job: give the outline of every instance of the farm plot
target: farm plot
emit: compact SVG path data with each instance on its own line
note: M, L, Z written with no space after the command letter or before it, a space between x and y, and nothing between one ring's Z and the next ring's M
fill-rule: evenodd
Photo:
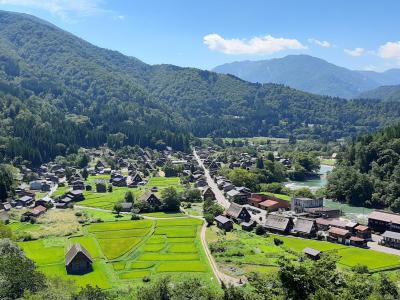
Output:
M190 218L185 219L122 221L96 223L83 227L79 236L51 238L45 238L40 240L18 243L28 257L35 261L41 271L47 275L76 281L78 287L82 287L87 284L96 285L105 289L141 281L146 276L157 277L167 273L174 277L179 277L185 274L195 273L209 280L213 275L198 237L201 220ZM65 268L65 253L72 243L80 243L86 248L93 258L93 272L80 276L67 275Z
M195 272L198 274L210 274L211 272L208 262L203 252L198 236L199 227L203 222L200 220L189 218L180 219L160 220L155 221L155 228L153 234L140 246L127 256L133 257L124 264L124 269L122 269L122 264L118 262L114 267L120 279L124 280L131 279L139 279L145 276L157 276L164 273L174 274L176 277L178 274Z
M151 220L141 220L137 221L125 221L117 222L99 223L88 226L88 231L92 233L100 246L103 253L107 259L112 260L116 259L130 251L133 248L142 241L143 237L150 233L151 228L150 228L153 223Z
M97 193L95 190L91 191L85 191L84 194L85 200L79 202L79 205L84 206L109 210L112 210L115 204L123 200L126 192L131 190L136 196L141 192L137 189L132 189L125 187L114 187L112 192L101 193Z
M257 271L263 273L270 273L278 267L277 262L278 258L282 256L289 258L296 259L302 253L304 248L309 247L325 252L336 252L339 258L337 262L339 266L350 268L357 265L365 265L372 272L395 268L400 268L400 258L397 256L365 249L348 246L322 241L303 239L294 237L271 235L267 237L261 237L254 234L242 231L234 231L229 233L225 236L219 235L216 227L208 228L207 239L210 244L210 248L220 268L233 275L239 276L252 271ZM280 239L284 244L276 246L274 242L274 238Z
M180 186L180 178L178 177L154 177L150 178L147 185L152 187L154 186L160 188L169 187L173 186L174 187Z

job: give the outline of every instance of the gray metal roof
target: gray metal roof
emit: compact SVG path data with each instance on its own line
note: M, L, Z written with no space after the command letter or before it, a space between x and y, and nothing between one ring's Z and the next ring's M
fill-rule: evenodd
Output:
M385 231L382 235L382 237L395 239L400 240L400 233L391 231Z
M215 216L215 221L216 221L223 224L230 222L232 222L231 220L224 216L220 215L216 217Z

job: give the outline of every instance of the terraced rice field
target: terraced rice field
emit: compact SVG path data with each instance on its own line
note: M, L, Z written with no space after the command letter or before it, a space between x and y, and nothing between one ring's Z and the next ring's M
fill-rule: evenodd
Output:
M178 219L127 221L117 221L92 224L84 227L82 235L78 236L47 239L18 243L28 257L34 260L42 271L50 276L57 276L62 278L75 280L78 286L84 286L90 283L106 289L142 280L145 276L156 277L166 273L172 276L183 276L190 273L198 274L209 280L213 275L207 259L203 251L199 238L199 233L202 221L197 219L189 218L182 218ZM65 269L65 253L73 243L81 243L91 255L94 261L93 272L82 276L67 275Z

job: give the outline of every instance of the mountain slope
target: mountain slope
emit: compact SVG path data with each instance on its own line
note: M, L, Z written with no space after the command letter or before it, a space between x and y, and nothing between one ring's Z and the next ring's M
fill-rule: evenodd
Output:
M400 85L390 85L388 86L382 86L372 90L364 92L360 94L360 98L379 99L383 100L384 101L400 101Z
M400 104L389 104L378 101L352 101L309 94L280 85L250 83L236 77L192 68L182 68L170 65L148 65L135 58L125 56L117 52L99 48L48 23L28 15L0 11L0 160L21 157L37 164L58 155L74 153L79 146L96 147L105 143L112 147L137 144L162 149L166 144L178 149L186 149L191 134L198 137L213 136L221 137L262 136L286 137L292 135L302 138L314 138L333 139L370 131L399 120Z
M284 84L297 89L317 94L350 98L358 96L361 92L372 89L384 84L393 84L393 82L400 84L400 70L391 70L384 73L371 72L353 71L329 63L321 59L306 55L290 55L282 58L258 61L250 61L236 62L219 66L213 69L213 71L226 74L232 74L250 82L273 83Z

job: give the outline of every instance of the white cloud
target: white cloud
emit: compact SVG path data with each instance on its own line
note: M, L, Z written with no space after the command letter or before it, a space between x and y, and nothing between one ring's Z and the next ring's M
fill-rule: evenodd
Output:
M378 51L378 55L383 58L388 59L393 59L397 60L400 65L400 41L397 42L388 42L385 44L380 46Z
M327 41L323 41L313 38L308 39L308 42L311 43L312 43L324 48L331 48L332 46L332 44Z
M84 17L96 15L104 13L109 12L101 7L103 0L0 0L0 5L10 5L17 6L26 7L44 10L49 12L52 14L62 18L67 19L75 17Z
M210 50L221 52L227 54L271 54L285 50L290 49L306 49L297 39L276 38L269 35L261 37L254 37L248 40L244 39L226 39L218 34L214 33L204 36L203 40L204 44L206 44Z
M345 52L351 56L355 57L359 57L365 54L365 49L363 48L357 48L353 49L344 49L344 53Z

